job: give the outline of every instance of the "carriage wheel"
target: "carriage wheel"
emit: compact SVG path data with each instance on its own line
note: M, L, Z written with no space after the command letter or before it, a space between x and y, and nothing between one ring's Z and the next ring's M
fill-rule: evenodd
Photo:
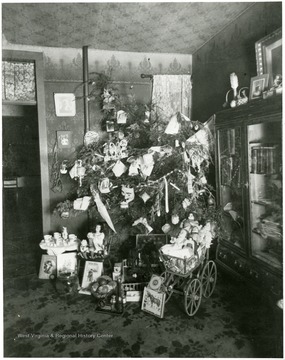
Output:
M173 284L172 284L174 280L174 275L170 273L166 272L163 272L160 276L162 277L164 281L163 282L164 291L166 295L165 300L165 302L166 304L172 295L173 293Z
M189 316L193 316L197 311L200 305L202 296L202 285L200 280L196 278L189 282L189 283L186 289L185 294L185 308L186 312Z
M217 277L217 269L216 265L214 261L210 260L211 261L208 261L204 267L201 275L201 279L203 291L203 295L206 299L207 298L211 296L215 288Z

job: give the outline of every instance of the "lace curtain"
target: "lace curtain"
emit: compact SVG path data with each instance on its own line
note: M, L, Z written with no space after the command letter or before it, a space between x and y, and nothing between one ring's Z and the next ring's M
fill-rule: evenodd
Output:
M190 118L191 106L191 75L153 75L153 81L152 102L156 111L157 115L163 120L168 123L170 117L179 111Z
M19 101L32 101L36 100L35 72L34 62L28 62L2 61L2 100Z

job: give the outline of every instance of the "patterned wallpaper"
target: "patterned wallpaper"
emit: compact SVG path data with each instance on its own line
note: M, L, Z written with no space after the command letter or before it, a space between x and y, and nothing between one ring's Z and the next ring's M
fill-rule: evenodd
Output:
M17 45L6 43L4 49L9 49L39 52L43 52L44 58L45 97L46 109L47 135L49 162L49 170L50 172L54 156L53 151L56 140L56 132L60 130L72 130L72 147L67 150L58 150L58 161L73 157L76 149L83 144L84 126L83 99L76 100L76 115L72 117L57 117L55 113L54 93L74 93L78 97L82 96L82 49L65 49L31 46ZM103 72L108 73L112 68L112 81L126 93L133 93L139 96L142 100L149 101L151 94L151 83L149 79L141 79L141 73L150 74L158 73L177 74L192 74L192 55L140 53L104 51L89 49L88 53L89 73L96 72ZM90 102L90 129L100 132L100 123L101 115L98 102ZM51 209L53 209L56 203L65 198L68 191L72 187L72 183L67 176L62 177L66 191L59 193L50 192ZM70 230L81 228L83 233L86 229L86 216L65 221ZM62 221L52 216L52 230L58 229Z
M222 32L217 35L194 54L193 55L193 118L204 122L214 113L223 109L222 106L225 101L226 92L230 89L230 82L229 77L230 73L235 72L239 79L239 87L250 87L250 78L256 76L255 42L282 26L282 2L264 2L257 3L231 24Z
M3 4L2 9L3 23L3 32L9 42L19 44L66 48L72 47L81 48L84 44L89 44L96 49L142 52L178 53L191 54L204 44L252 4L245 2L173 2L161 3L157 2L99 3L94 2L75 4L77 3L41 3L35 4L31 3Z

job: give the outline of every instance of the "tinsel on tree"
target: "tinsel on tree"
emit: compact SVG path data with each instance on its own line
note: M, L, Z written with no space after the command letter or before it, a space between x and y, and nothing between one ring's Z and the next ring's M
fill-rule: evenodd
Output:
M98 220L107 222L115 241L125 232L130 235L141 233L167 233L173 236L177 235L182 221L192 214L201 225L217 220L218 214L215 205L212 187L207 183L207 173L212 160L213 140L209 127L197 121L192 121L179 111L169 119L157 116L155 104L147 104L137 103L134 96L121 97L117 90L109 84L105 76L99 82L100 100L102 107L102 129L106 131L106 137L100 138L96 132L90 131L85 134L84 144L78 152L76 160L68 164L68 173L75 182L75 190L66 201L59 204L54 211L60 216L67 217L86 211ZM98 100L98 86L90 95L90 99L94 98Z

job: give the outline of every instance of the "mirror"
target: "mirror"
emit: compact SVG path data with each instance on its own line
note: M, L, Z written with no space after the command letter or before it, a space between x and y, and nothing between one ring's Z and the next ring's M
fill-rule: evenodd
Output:
M273 81L277 74L282 74L282 28L279 28L272 33L263 38L255 43L256 58L257 68L257 75L269 74L269 87L273 86Z

